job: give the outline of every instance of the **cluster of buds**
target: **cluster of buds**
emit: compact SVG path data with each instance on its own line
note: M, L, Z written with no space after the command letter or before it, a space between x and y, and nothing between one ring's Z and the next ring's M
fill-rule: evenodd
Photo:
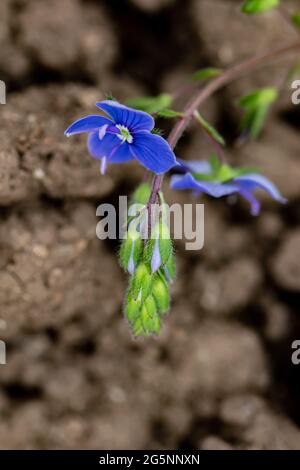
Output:
M125 315L130 325L134 337L159 334L161 328L162 316L169 312L170 301L169 286L175 275L175 261L169 227L164 215L163 204L158 207L159 211L155 218L155 222L149 224L148 219L149 213L147 205L150 193L150 188L148 184L142 184L136 191L128 211L126 238L123 240L120 251L120 261L122 266L130 275L130 279L124 307ZM154 221L152 215L150 221ZM139 212L136 214L137 206Z

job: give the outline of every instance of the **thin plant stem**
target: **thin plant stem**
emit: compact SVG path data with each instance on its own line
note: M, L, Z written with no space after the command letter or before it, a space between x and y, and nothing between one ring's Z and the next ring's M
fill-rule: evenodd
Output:
M275 60L293 52L300 51L300 39L268 52L261 55L255 56L239 63L230 68L226 69L222 74L213 79L200 89L188 103L184 110L183 116L179 120L173 128L168 138L168 143L173 150L181 137L193 118L194 112L213 94L220 89L244 75L254 71L263 66L270 63ZM151 206L156 203L158 194L161 190L164 174L154 176L152 183L152 187L150 197L148 203L148 216L151 212ZM148 234L151 233L151 218L149 215L148 220Z

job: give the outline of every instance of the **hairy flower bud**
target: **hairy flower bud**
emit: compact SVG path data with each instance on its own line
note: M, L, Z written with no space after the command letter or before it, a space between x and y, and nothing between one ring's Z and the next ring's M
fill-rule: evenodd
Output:
M132 327L132 332L135 337L141 336L145 336L144 332L144 328L143 326L141 317L139 317L133 322Z
M125 305L125 315L127 318L129 322L133 322L138 316L142 305L141 299L133 299L129 292L128 294Z
M166 223L161 220L154 228L152 232L153 239L148 240L145 250L144 255L145 260L150 264L152 273L155 273L159 268L167 263L172 253L173 249L172 240L171 242L169 229Z
M121 266L130 273L133 274L138 264L141 259L143 251L143 242L140 237L133 224L132 223L129 227L127 234L127 237L123 240L120 251L120 258Z
M169 309L170 302L168 285L167 284L165 280L163 280L161 276L156 276L156 277L153 283L152 290L152 294L155 300L157 307L158 311L161 313L166 313Z
M145 303L141 311L141 320L143 327L144 333L145 335L154 334L152 333L158 334L160 330L161 324L160 319L157 313L155 312L152 316L149 309L149 308L152 309L151 305L147 305L147 303Z
M146 205L149 199L151 191L151 188L149 184L147 183L141 183L135 191L133 195L133 198L134 202L139 204Z
M176 273L176 267L175 258L173 254L172 253L163 269L166 280L170 283L175 277Z
M157 313L157 306L154 297L151 295L150 295L146 298L145 302L145 306L147 309L149 316L154 317Z
M144 263L140 263L137 268L132 278L131 283L131 292L134 299L138 299L145 300L149 294L152 286L152 276L149 267Z

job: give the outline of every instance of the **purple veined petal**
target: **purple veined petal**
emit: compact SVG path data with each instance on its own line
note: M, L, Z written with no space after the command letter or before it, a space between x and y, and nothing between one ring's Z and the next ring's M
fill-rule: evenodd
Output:
M124 125L132 132L147 131L151 131L154 127L154 121L153 117L146 113L138 110L127 107L115 101L109 100L105 100L107 101L97 102L95 105L110 116L116 124Z
M250 190L254 190L255 188L259 188L265 191L275 200L282 203L286 203L287 201L281 194L277 188L270 180L263 176L259 174L246 174L248 175L241 176L234 179L234 181L238 183L241 187Z
M72 135L87 132L91 132L95 131L101 127L107 125L111 125L112 121L102 116L96 115L91 115L80 119L76 121L72 124L66 129L65 134L68 137Z
M182 170L185 172L199 173L204 174L210 174L212 170L211 167L210 163L206 161L188 161L180 159L177 159L178 164L179 165L174 168L175 171L178 168L179 171Z
M243 189L241 188L239 192L242 197L247 200L250 204L250 209L251 215L255 216L259 215L261 206L260 203L254 196L251 192L250 190Z
M180 190L185 189L190 189L196 191L199 193L205 193L210 196L218 198L232 194L238 192L239 190L238 186L234 184L201 181L197 181L189 172L183 176L177 175L172 176L170 185L172 189L176 189Z
M131 145L126 142L122 143L122 141L118 148L109 158L109 163L115 164L116 163L122 163L134 160L134 158L130 150L130 146ZM120 139L118 139L119 141L120 143Z
M134 135L133 143L130 146L131 153L143 166L157 174L165 173L176 164L176 158L167 141L160 136L146 132L140 132Z
M88 148L89 152L94 158L99 159L106 157L107 161L106 163L121 163L134 159L129 149L129 144L125 142L123 144L119 138L112 134L106 134L102 140L99 137L99 132L94 132L89 135L88 140Z
M109 157L109 156L116 146L120 144L120 139L113 135L106 134L103 139L99 139L99 131L90 134L87 143L89 152L94 158L99 159L103 157Z

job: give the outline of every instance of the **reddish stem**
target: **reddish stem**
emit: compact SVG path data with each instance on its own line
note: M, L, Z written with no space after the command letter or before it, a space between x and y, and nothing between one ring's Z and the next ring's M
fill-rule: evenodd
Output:
M271 62L275 59L295 51L300 50L300 39L277 49L241 62L234 66L225 70L222 74L213 79L199 91L196 94L185 107L183 117L176 123L169 136L168 141L171 148L174 149L182 135L192 120L194 112L199 108L201 104L205 101L215 92L248 72L251 72L264 65ZM157 198L162 185L164 174L159 175L155 175L153 179L151 194L148 203L148 215L151 211L151 205L156 203ZM149 217L149 230L151 230L151 217Z

